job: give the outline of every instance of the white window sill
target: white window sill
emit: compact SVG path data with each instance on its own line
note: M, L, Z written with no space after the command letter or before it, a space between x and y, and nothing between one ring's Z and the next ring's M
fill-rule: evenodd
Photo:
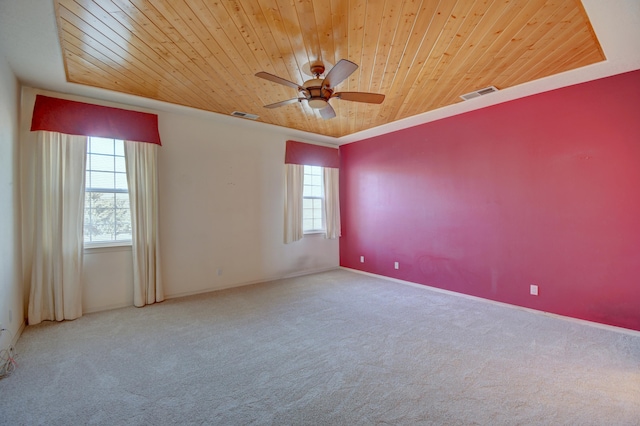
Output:
M324 230L314 230L310 231L304 231L303 234L304 236L311 235L323 235L327 232Z
M122 241L118 242L94 243L84 243L84 252L91 253L105 252L126 251L130 251L132 247L132 241Z

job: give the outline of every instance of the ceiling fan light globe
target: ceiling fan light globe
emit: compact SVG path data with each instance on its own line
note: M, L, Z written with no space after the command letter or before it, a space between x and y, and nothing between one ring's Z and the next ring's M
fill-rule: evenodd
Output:
M328 104L327 100L321 99L310 99L308 102L309 106L314 109L321 109L325 108Z

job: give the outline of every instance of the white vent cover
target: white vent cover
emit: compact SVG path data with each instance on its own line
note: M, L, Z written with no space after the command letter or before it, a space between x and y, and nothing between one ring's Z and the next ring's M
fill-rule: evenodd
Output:
M258 115L252 114L247 113L238 111L235 111L231 113L232 116L249 119L254 120L258 119L259 117Z
M472 92L459 96L464 100L468 100L482 96L491 93L498 91L498 89L494 86L489 86L489 87L477 90L477 91Z

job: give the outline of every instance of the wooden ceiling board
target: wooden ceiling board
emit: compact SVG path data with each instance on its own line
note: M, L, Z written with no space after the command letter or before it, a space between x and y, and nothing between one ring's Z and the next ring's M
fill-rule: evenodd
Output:
M142 96L146 96L150 93L159 93L156 82L162 80L162 76L140 62L134 62L127 64L127 69L137 71L135 72L126 71L122 64L127 53L122 49L122 57L117 46L108 39L104 38L102 43L94 39L87 40L83 34L74 24L75 15L63 10L59 16L59 27L66 31L62 36L62 42L66 47L64 54L67 76L74 76L72 81L83 84L136 94ZM162 92L161 95L168 95L172 98L180 99L183 93L166 93ZM130 89L121 86L130 84ZM185 98L182 102L187 102Z
M60 42L68 81L224 114L239 111L260 115L259 121L327 136L340 137L460 102L460 95L492 85L502 89L606 60L579 0L231 0L54 0ZM263 105L299 97L295 89L256 77L255 72L264 71L298 84L308 80L310 63L319 60L326 62L327 71L343 58L360 65L354 73L337 86L336 91L358 91L386 94L384 103L377 105L331 99L337 117L325 121L305 101L267 110Z
M433 91L441 86L442 73L455 58L459 54L463 54L463 43L466 39L464 35L465 31L472 31L478 24L488 2L478 2L471 8L466 4L459 2L448 13L439 15L448 21L442 24L438 21L434 22L436 30L442 28L433 43L429 45L430 49L425 59L421 61L421 65L406 96L408 102L403 104L397 114L401 119L415 114L410 113L417 107L428 109L441 106L433 103L439 99L433 97Z
M518 61L524 63L534 53L536 41L541 39L548 31L549 25L563 17L563 14L558 17L558 13L566 13L566 7L559 8L556 4L545 4L530 19L526 26L522 26L519 30L513 37L511 43L502 46L493 58L486 58L475 70L475 75L480 77L483 87L487 86L486 79L481 77L483 75L484 69L490 66L498 76L498 79L503 79L513 74L517 67L516 65ZM513 49L509 47L515 42L520 48ZM523 53L522 48L527 50Z
M70 3L70 8L59 8L58 13L64 24L70 25L82 31L82 39L93 44L94 49L100 49L104 54L116 59L120 66L112 67L127 75L139 76L148 81L155 81L155 86L151 92L132 93L139 95L170 102L173 98L175 103L188 104L203 109L208 106L199 100L198 89L194 79L180 78L179 72L187 69L176 60L172 60L177 69L171 75L163 70L164 57L171 57L160 45L161 54L151 51L135 37L130 43L126 37L130 33L128 28L122 26L118 20L114 18L119 13L109 14L101 20L95 17L104 11L92 2L89 2L86 9L74 3ZM82 84L87 84L107 89L120 91L119 81L107 78L103 74L94 72L90 76L85 72L84 79L80 78L84 70L80 67L71 68L67 62L68 80ZM95 58L87 54L86 58L90 61ZM137 65L141 68L135 68L132 64ZM64 46L64 33L62 38ZM90 83L86 80L95 81ZM87 32L91 33L90 37Z
M461 27L454 37L450 37L452 41L442 53L439 62L433 61L434 66L422 89L423 97L415 97L414 103L407 109L409 112L417 108L427 110L450 104L456 101L460 94L468 93L479 87L465 87L465 74L468 70L469 64L476 63L478 59L478 53L483 54L474 48L477 38L489 31L494 23L491 8L496 6L498 2L494 1L484 1L475 3L475 6L459 18ZM452 94L452 86L456 88Z
M509 9L500 14L484 8L476 10L480 19L471 19L471 25L464 26L472 29L463 42L453 46L443 53L444 57L440 59L439 64L446 64L447 68L438 70L438 74L432 75L430 80L432 91L429 105L420 104L416 105L417 108L437 108L451 103L462 94L491 85L499 85L495 82L487 84L477 82L485 74L479 71L487 61L493 61L499 50L509 38L513 44L513 37L521 26L523 21L529 20L535 10L535 2L524 3ZM502 2L492 2L489 6L499 10L502 6ZM475 42L481 37L482 42L478 47ZM478 78L470 78L474 73L475 68ZM461 33L460 38L465 37Z
M399 78L394 79L395 87L390 87L393 94L393 101L383 104L388 110L387 122L391 122L404 117L401 113L406 105L412 101L409 95L413 93L412 89L437 41L456 2L443 2L439 3L426 1L426 6L438 6L433 8L423 8L414 17L413 28L406 43L404 52L398 65Z
M546 22L547 27L547 31L540 37L516 60L507 66L506 78L500 83L507 87L523 83L537 79L548 75L552 75L549 67L562 62L566 61L566 50L571 47L566 41L573 41L580 27L579 22L571 21L578 15L574 12L571 12L563 17L555 25L554 31L550 31L551 22ZM557 36L558 30L561 30L564 36ZM549 50L553 51L554 55L550 57ZM575 69L585 64L580 65L576 64Z

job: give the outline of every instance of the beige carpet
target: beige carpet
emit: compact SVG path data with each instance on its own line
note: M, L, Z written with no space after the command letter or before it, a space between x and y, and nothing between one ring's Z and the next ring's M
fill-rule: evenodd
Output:
M640 425L640 337L592 327L547 316L399 284L341 270L173 300L140 309L128 308L87 315L75 321L28 326L18 343L19 367L11 376L0 381L0 425L64 425L87 424L114 425L212 424L219 425L364 425L375 424L518 425Z

